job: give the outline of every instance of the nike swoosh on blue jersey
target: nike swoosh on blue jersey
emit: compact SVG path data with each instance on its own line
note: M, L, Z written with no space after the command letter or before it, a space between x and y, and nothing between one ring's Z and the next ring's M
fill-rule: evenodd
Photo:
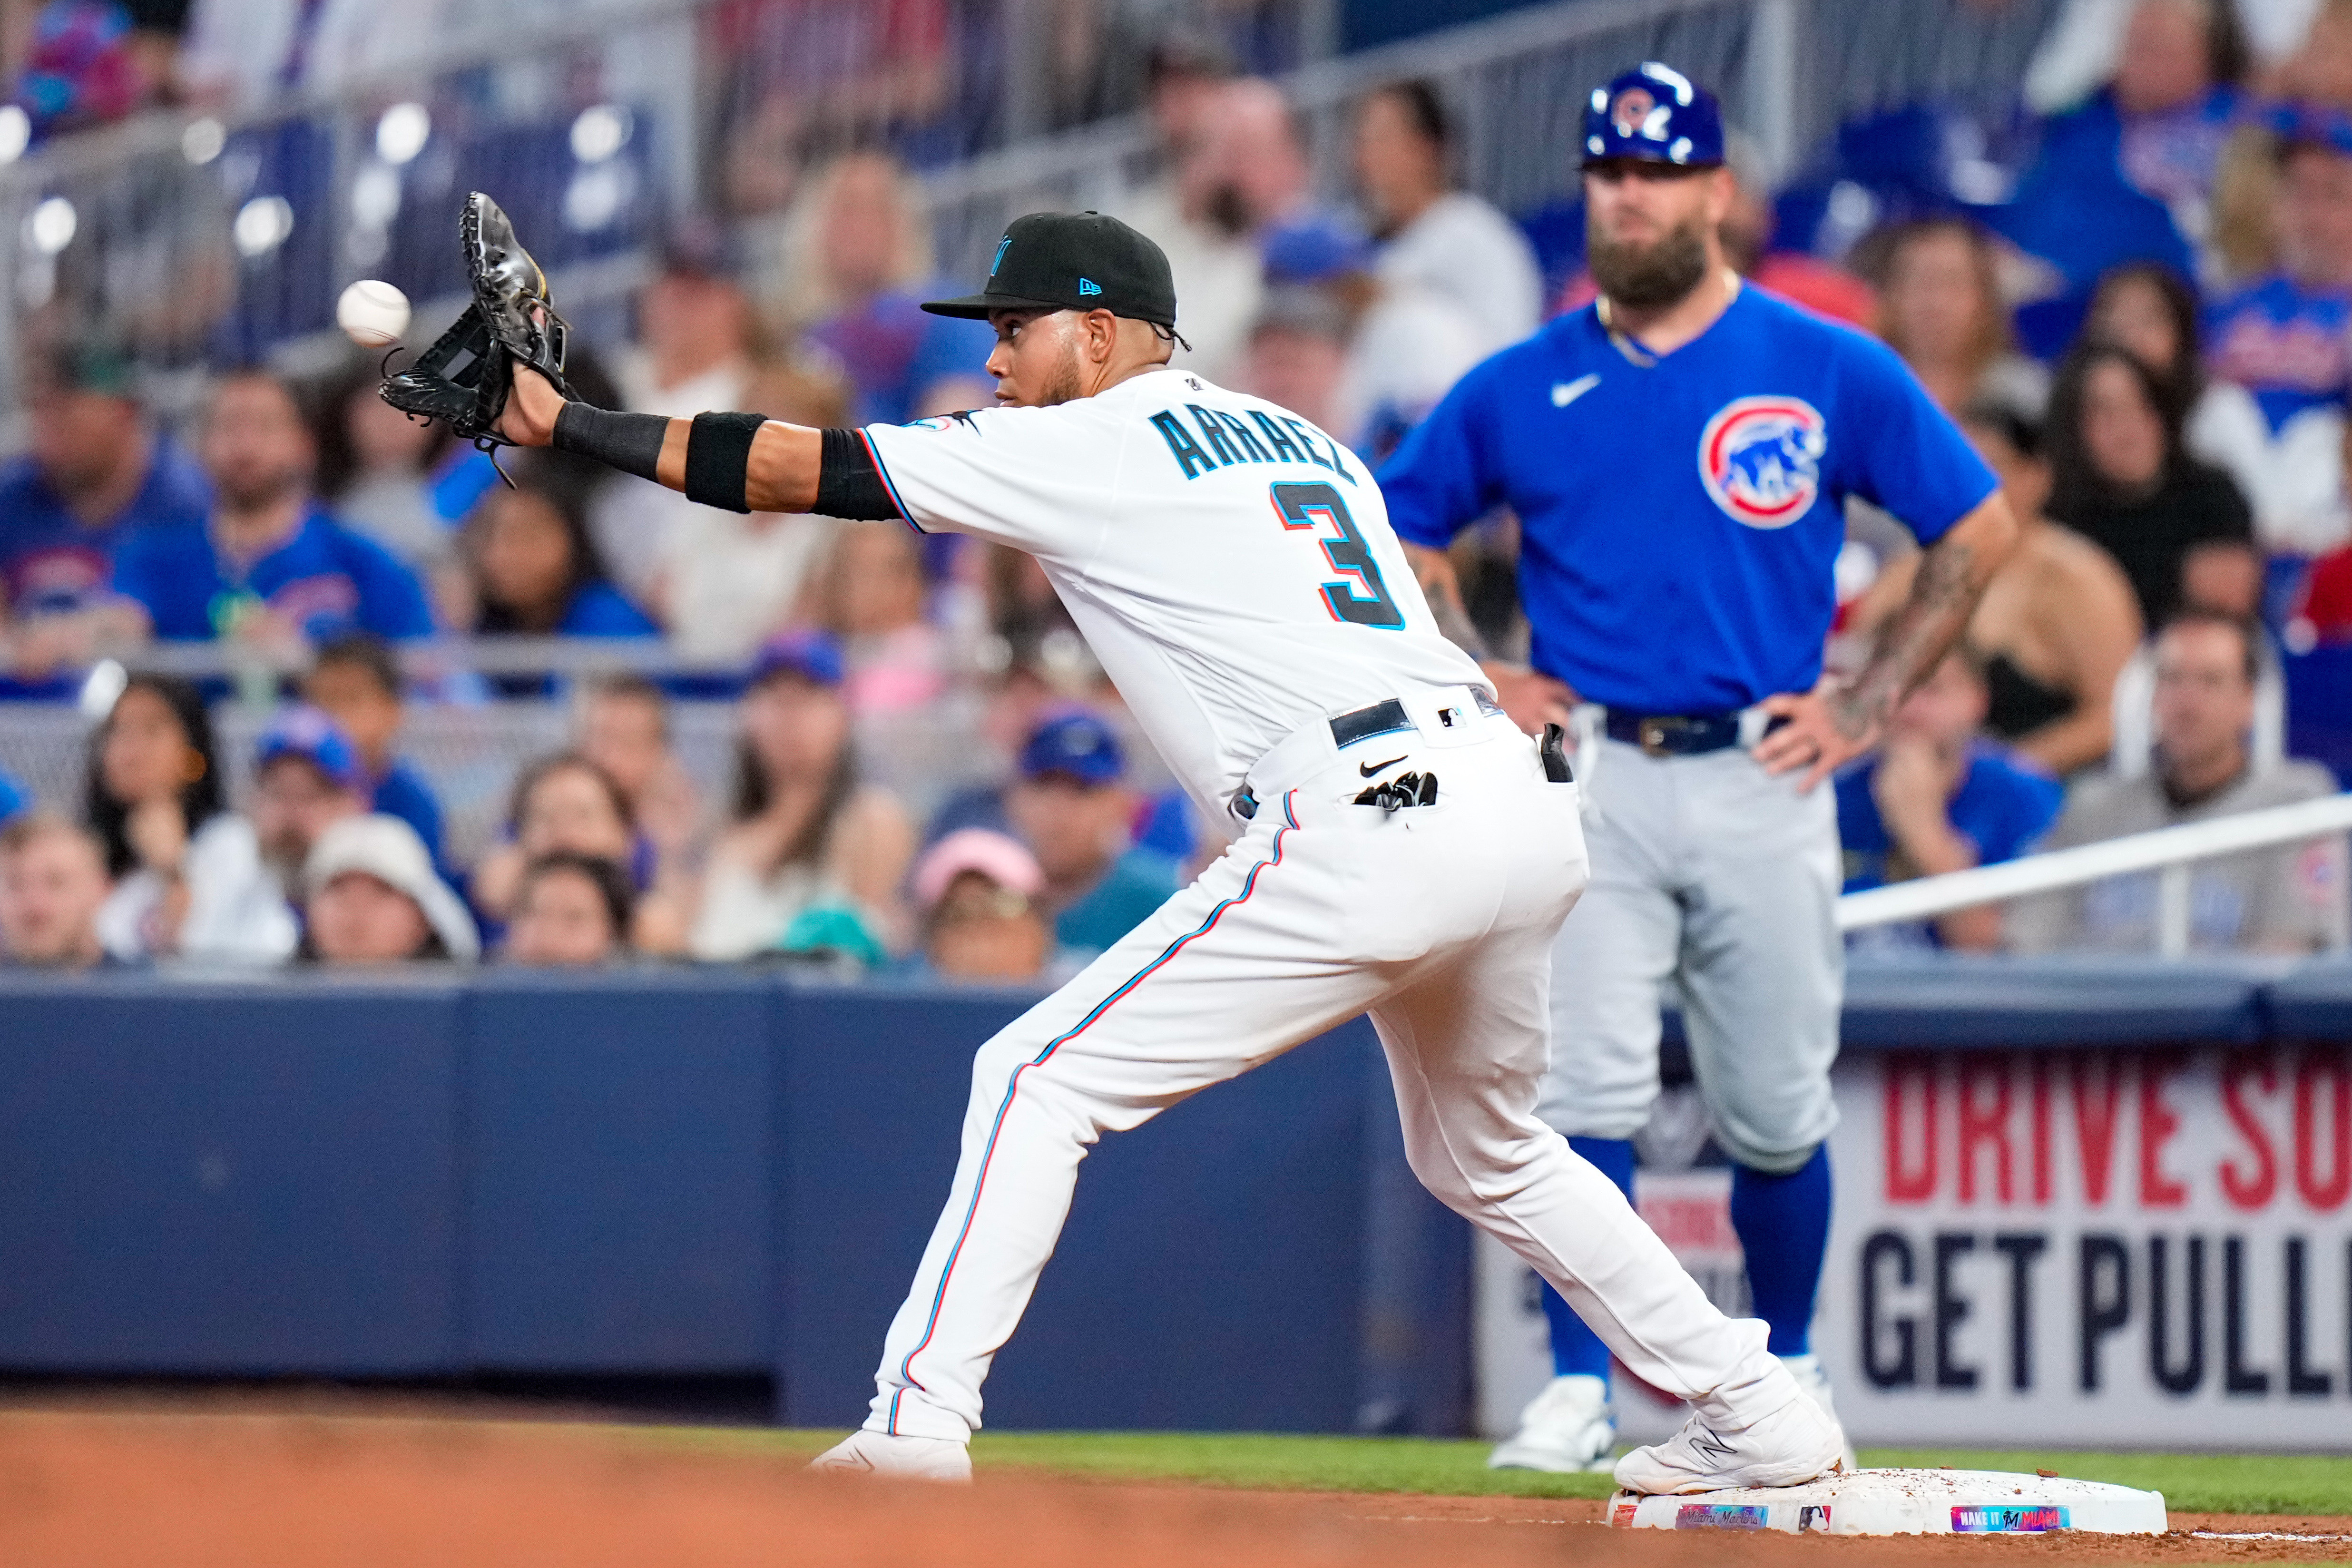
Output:
M1573 382L1555 384L1551 391L1551 400L1555 407L1564 408L1597 386L1601 379L1598 374L1590 374Z

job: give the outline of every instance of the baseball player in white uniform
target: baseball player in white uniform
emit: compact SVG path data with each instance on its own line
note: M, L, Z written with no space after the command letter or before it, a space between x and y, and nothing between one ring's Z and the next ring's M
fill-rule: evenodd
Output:
M1166 258L1147 237L1107 216L1035 213L1011 225L982 293L926 309L993 321L999 407L898 427L821 431L725 413L672 421L572 404L521 368L500 431L515 442L583 452L720 506L898 519L1006 543L1036 555L1140 724L1202 808L1241 818L1241 837L1195 883L979 1051L957 1174L908 1295L888 1331L870 1415L818 1468L963 1480L989 1364L1017 1325L1068 1211L1078 1165L1091 1144L1369 1009L1388 1056L1413 1170L1443 1201L1503 1240L1566 1297L1639 1375L1696 1407L1673 1440L1628 1454L1616 1472L1626 1486L1652 1493L1802 1482L1835 1466L1843 1437L1766 1349L1764 1325L1719 1313L1616 1189L1534 1115L1548 1052L1549 946L1587 878L1576 791L1555 745L1541 749L1500 712L1475 664L1438 632L1365 467L1297 415L1168 366L1176 308Z

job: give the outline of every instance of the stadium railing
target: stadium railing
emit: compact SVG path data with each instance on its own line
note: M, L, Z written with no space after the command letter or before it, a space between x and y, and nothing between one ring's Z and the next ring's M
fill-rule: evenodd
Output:
M293 370L320 365L346 352L329 324L334 298L352 279L386 277L417 300L423 323L453 314L462 277L443 213L469 187L495 190L551 268L559 297L590 341L619 341L625 304L666 223L726 188L729 139L752 109L754 55L720 47L715 30L730 0L607 0L607 4L457 8L450 35L401 67L235 116L158 113L38 147L0 173L1 275L15 310L0 312L0 409L21 400L20 311L114 337L137 351L167 418L194 401L205 363L275 355ZM1345 190L1345 107L1368 86L1405 75L1432 78L1461 113L1465 183L1511 212L1536 210L1571 193L1574 120L1591 84L1643 58L1664 58L1723 88L1733 120L1751 129L1779 170L1851 115L1915 100L2009 98L2059 0L2020 0L1990 15L1962 0L1562 0L1303 68L1280 79L1307 118L1326 192ZM1152 171L1147 123L1135 114L1042 137L1024 134L1047 121L1029 37L1053 23L1051 8L1020 0L949 0L943 74L920 116L850 104L797 139L808 150L879 138L927 170L943 270L958 277L977 270L1009 217L1042 206L1108 205ZM1295 58L1328 45L1328 0L1284 0ZM741 239L757 272L773 271L782 235L772 217L747 222Z
M2352 829L2352 792L2320 799L2151 831L1845 895L1838 901L1837 922L1844 931L1929 919L1962 909L1997 903L2080 886L2112 877L2153 871L2158 874L2156 949L2162 958L2182 958L2190 947L2190 867L2200 861L2248 851L2315 840ZM2352 942L2341 909L2331 934L2331 949L2340 951Z

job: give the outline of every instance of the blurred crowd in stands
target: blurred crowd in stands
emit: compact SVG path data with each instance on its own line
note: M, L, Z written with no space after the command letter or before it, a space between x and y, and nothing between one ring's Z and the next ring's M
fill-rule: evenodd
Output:
M1152 51L1175 29L1262 71L1298 66L1309 46L1306 8L1280 0L1050 0L1037 10L1035 37L1048 40L1030 124L1006 126L1008 60L1020 18L996 0L714 0L698 8L696 48L704 62L710 132L728 150L718 180L728 210L752 213L785 205L814 153L846 140L885 140L925 165L967 155L1013 132L1044 132L1134 110L1147 95ZM489 16L447 0L407 0L394 7L361 0L13 0L0 10L0 68L37 141L117 122L152 107L184 107L237 116L270 113L295 99L328 99L423 74L493 39L523 49L567 25L614 27L643 18L623 5L598 15L556 0L507 0Z
M224 683L133 673L92 728L80 797L35 803L0 785L0 947L14 963L746 961L1025 983L1067 972L1122 935L1224 845L1219 819L1167 787L1040 572L1018 554L888 524L724 512L547 454L490 461L382 405L372 364L322 383L222 367L199 417L174 432L142 405L130 356L101 336L44 344L25 453L0 473L0 692L16 703L75 700L100 654L211 640L249 655L282 702L247 758L224 756L214 725ZM1850 889L2331 793L2351 742L2352 597L2346 395L2352 390L2352 0L2068 0L2006 129L1928 105L1850 130L1776 190L1745 149L1733 249L1751 279L1892 343L1998 470L2026 532L1952 657L1905 706L1880 752L1837 781ZM1131 39L1132 84L1055 78L1074 117L1140 101L1160 145L1153 174L1107 202L1169 251L1192 368L1291 407L1377 464L1471 364L1591 299L1575 212L1505 215L1460 184L1455 108L1428 81L1372 89L1347 119L1346 190L1325 189L1294 109L1210 27L1177 24ZM575 346L571 379L591 402L673 415L734 407L812 425L906 421L986 402L989 331L918 310L939 278L919 181L883 140L803 158L806 100L845 84L779 79L745 115L719 213L782 204L777 227L677 217L635 300L630 339ZM173 68L164 11L53 0L19 79L23 103L116 46L133 83L259 94L269 41L361 7L197 3ZM520 768L494 841L457 854L430 776L401 750L413 708L513 700L563 704L572 742ZM2190 902L2198 947L2307 952L2345 940L2345 847L2336 840L2201 863ZM1868 939L1966 948L2147 950L2155 939L2156 880L2144 876ZM922 94L932 8L767 0L718 8L745 37L839 21L897 63L855 90ZM663 675L467 673L431 654L448 637L664 639L675 664ZM1832 664L1851 665L1906 593L1916 558L1895 520L1854 510ZM1512 519L1497 514L1456 549L1470 609L1492 649L1522 652ZM673 742L680 703L732 703L730 776L698 781ZM59 89L59 103L116 104L109 66ZM2343 749L2291 761L2285 738L2325 718ZM2013 178L1971 152L2013 147Z

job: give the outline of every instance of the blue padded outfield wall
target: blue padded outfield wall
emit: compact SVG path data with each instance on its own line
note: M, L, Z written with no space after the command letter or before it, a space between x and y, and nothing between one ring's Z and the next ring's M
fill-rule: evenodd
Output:
M1028 1003L1024 993L799 986L761 973L644 971L582 977L489 971L461 979L194 982L132 976L66 983L12 976L0 997L0 1371L440 1378L482 1373L775 1374L783 1420L845 1426L862 1412L881 1337L948 1187L974 1050ZM1467 1398L1466 1257L1461 1227L1410 1184L1377 1044L1360 1021L1101 1147L1086 1165L1070 1226L1022 1335L991 1381L991 1418L1006 1426L1354 1429L1367 1400L1391 1427L1452 1426Z
M862 1414L881 1336L947 1190L973 1050L1030 1000L1024 993L812 984L761 972L644 970L579 977L517 972L376 979L0 979L0 1373L447 1378L486 1373L772 1375L782 1421L841 1426ZM1467 1232L1420 1192L1405 1169L1380 1050L1360 1020L1100 1146L1086 1163L1065 1240L989 1386L992 1426L1458 1432L1471 1407ZM1856 964L1848 1015L1848 1049L2352 1040L2352 967L1916 963Z

